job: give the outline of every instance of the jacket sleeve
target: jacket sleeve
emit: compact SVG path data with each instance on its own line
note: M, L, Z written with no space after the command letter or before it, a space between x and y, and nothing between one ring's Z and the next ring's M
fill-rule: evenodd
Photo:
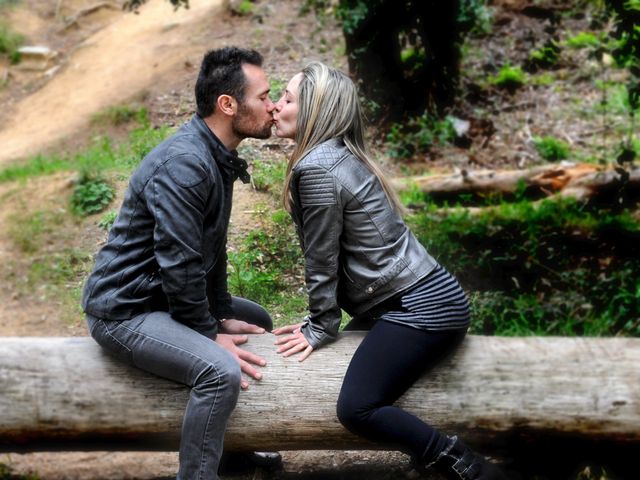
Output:
M336 339L341 320L341 309L337 302L338 293L340 238L343 222L343 216L337 183L333 175L324 168L314 166L302 168L295 180L297 185L297 197L294 201L299 209L300 231L304 251L305 265L305 277L309 299L309 316L301 331L307 340L315 349Z
M209 305L206 293L206 276L203 252L203 224L205 207L211 188L211 177L204 164L195 155L186 154L176 156L166 162L155 172L148 185L147 204L155 219L154 236L154 254L161 269L162 287L168 300L171 317L208 337L215 338L217 331L217 322L209 311Z
M226 241L216 258L216 262L213 267L207 275L207 296L209 303L210 313L217 319L221 319L234 318L233 315L231 296L228 291L227 276L227 264Z

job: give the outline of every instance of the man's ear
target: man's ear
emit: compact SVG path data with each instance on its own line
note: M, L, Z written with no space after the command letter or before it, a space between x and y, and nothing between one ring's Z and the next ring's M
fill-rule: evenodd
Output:
M217 107L220 112L226 115L232 116L236 114L237 110L237 102L234 97L224 94L218 97L217 102Z

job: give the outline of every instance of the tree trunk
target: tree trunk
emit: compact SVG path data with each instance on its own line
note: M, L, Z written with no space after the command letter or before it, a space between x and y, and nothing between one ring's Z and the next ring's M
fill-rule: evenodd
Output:
M469 336L455 354L419 380L398 404L446 432L461 434L469 443L498 446L524 439L562 438L628 447L640 443L640 338L578 338L542 337L512 338ZM0 339L0 451L14 451L92 449L177 450L181 421L189 393L187 388L124 365L107 356L90 338L4 338ZM362 338L362 332L343 333L337 343L314 352L304 363L275 354L272 334L251 336L247 348L263 356L267 361L262 382L252 382L249 390L241 392L238 405L230 421L226 438L226 448L245 450L330 449L359 449L373 446L344 430L335 417L335 405L344 372L354 351Z
M577 164L568 166L554 165L546 165L524 170L495 170L461 171L461 173L412 177L396 181L395 186L402 191L414 185L421 191L436 199L454 199L464 194L483 195L494 193L510 196L520 190L526 196L537 197L555 195L570 197L583 201L623 191L628 194L637 194L640 189L640 168L636 167L628 171L628 178L620 171L612 169L605 170L593 164Z
M421 115L427 107L433 112L440 113L453 102L458 77L460 36L458 23L459 1L444 2L431 0L416 2L380 0L365 3L351 0L341 0L340 5L344 36L350 72L354 76L369 109L369 116L376 120L397 121L406 116Z

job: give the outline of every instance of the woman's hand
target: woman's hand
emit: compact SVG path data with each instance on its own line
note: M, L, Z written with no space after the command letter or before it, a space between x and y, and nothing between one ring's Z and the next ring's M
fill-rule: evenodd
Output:
M272 333L275 335L283 335L276 340L275 345L280 345L277 349L277 353L281 353L285 358L299 352L302 352L298 359L301 362L305 360L312 352L313 348L308 342L301 331L302 322L298 324L291 325L274 329Z

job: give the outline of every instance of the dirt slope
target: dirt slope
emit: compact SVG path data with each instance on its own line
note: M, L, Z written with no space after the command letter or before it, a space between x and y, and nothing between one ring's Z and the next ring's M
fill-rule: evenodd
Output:
M171 72L184 68L190 54L203 52L202 45L196 40L200 32L215 23L216 16L221 13L222 0L191 0L191 8L173 12L173 7L166 0L150 0L141 10L139 15L117 11L112 14L113 21L79 44L67 58L62 68L42 88L25 97L5 113L0 135L0 164L16 159L37 154L86 127L93 114L107 107L120 104L148 88Z

